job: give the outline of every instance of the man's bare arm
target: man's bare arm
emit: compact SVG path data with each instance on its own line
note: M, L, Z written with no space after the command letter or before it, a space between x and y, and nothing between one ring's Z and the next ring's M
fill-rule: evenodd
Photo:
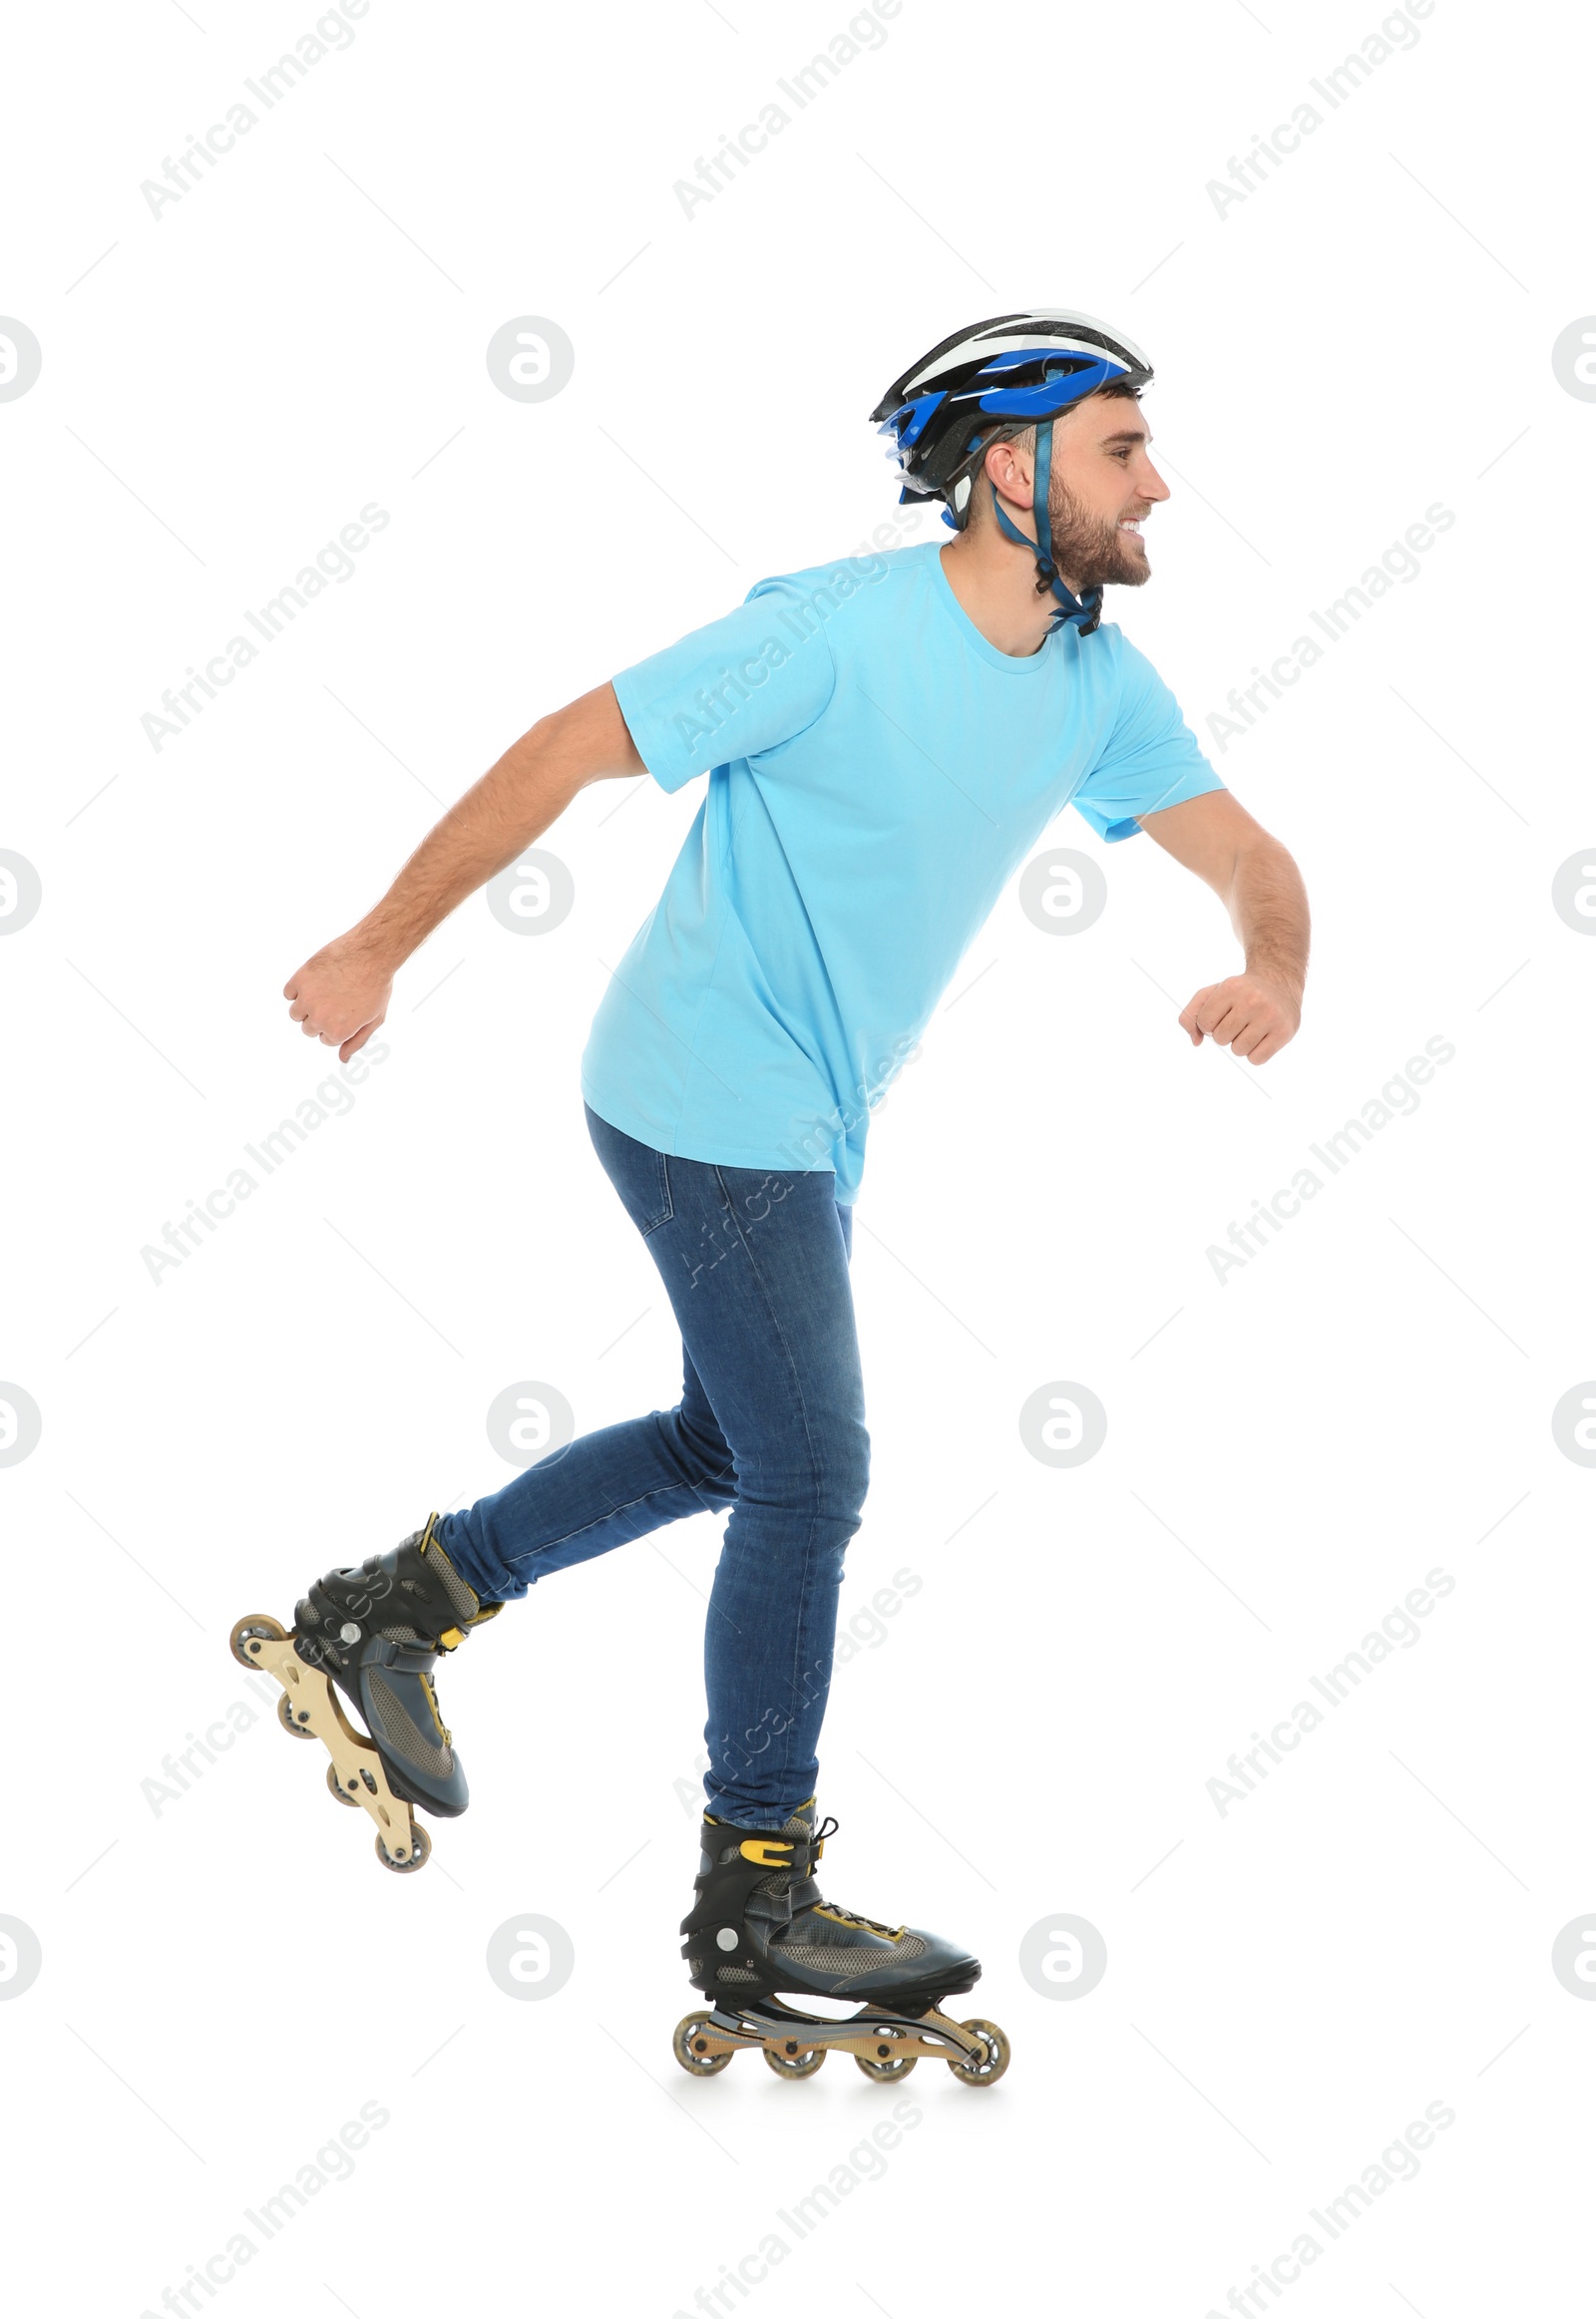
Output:
M1174 858L1204 880L1224 902L1247 962L1244 972L1198 990L1178 1018L1196 1046L1206 1036L1261 1065L1293 1038L1300 1023L1310 944L1309 906L1302 880L1291 854L1244 810L1229 791L1215 791L1138 819L1142 827Z
M517 857L558 818L580 789L596 779L644 773L611 686L605 683L535 724L441 819L405 865L380 903L359 924L305 962L284 986L292 1019L347 1061L383 1022L396 969L454 909Z

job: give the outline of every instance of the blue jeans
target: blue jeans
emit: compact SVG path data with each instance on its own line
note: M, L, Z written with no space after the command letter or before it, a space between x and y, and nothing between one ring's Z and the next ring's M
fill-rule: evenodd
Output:
M707 1808L737 1824L775 1828L816 1789L818 1738L829 1684L845 1546L858 1527L868 1484L869 1442L849 1274L852 1210L836 1203L833 1172L743 1169L670 1157L625 1135L585 1106L590 1134L603 1166L661 1274L683 1341L683 1392L677 1405L583 1434L439 1527L449 1558L484 1599L515 1600L540 1578L628 1542L668 1522L729 1506L705 1628Z

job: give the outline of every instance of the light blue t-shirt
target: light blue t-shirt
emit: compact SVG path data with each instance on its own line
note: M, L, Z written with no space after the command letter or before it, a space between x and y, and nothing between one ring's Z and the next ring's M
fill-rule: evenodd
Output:
M958 604L933 542L759 581L742 606L613 677L618 704L646 769L666 792L707 774L707 791L658 902L613 972L582 1058L582 1090L593 1109L616 1128L671 1155L743 1168L835 1171L837 1200L851 1204L859 1189L870 1109L914 1047L962 958L1014 873L1068 802L1107 841L1134 835L1138 816L1223 787L1151 664L1109 623L1084 640L1073 625L1054 631L1032 656L1008 656L988 641Z

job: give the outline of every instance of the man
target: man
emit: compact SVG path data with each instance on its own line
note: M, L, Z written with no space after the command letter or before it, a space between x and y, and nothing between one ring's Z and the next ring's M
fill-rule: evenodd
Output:
M706 774L707 794L660 898L611 979L583 1059L591 1140L662 1275L684 1342L680 1402L593 1433L357 1571L330 1572L299 1606L295 1648L361 1705L397 1793L436 1813L463 1810L467 1791L428 1679L438 1649L545 1576L676 1519L729 1506L706 1634L708 1800L696 1904L684 1927L693 1980L725 2010L787 1992L860 1995L908 2013L973 1982L980 1966L953 1943L825 1907L809 1871L819 1850L813 1794L845 1546L861 1522L869 1452L847 1265L871 1106L919 1039L959 960L1016 870L1067 802L1108 842L1147 831L1226 904L1245 969L1198 990L1178 1019L1194 1046L1207 1037L1260 1066L1296 1034L1308 952L1307 902L1292 859L1224 790L1147 660L1100 618L1102 588L1149 578L1142 523L1167 498L1138 401L1151 369L1124 336L1075 313L1035 310L959 331L894 383L874 414L896 445L905 496L942 499L954 538L760 582L743 605L540 721L447 813L366 920L304 964L285 985L294 1021L348 1059L383 1022L396 969L452 910L538 838L588 782L649 773L667 792Z

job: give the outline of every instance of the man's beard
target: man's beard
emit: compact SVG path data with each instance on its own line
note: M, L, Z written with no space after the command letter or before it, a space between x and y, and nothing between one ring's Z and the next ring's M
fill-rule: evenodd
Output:
M1140 585L1150 577L1150 569L1139 536L1120 533L1117 519L1110 521L1091 516L1056 479L1049 497L1050 536L1055 569L1082 589L1111 584Z

